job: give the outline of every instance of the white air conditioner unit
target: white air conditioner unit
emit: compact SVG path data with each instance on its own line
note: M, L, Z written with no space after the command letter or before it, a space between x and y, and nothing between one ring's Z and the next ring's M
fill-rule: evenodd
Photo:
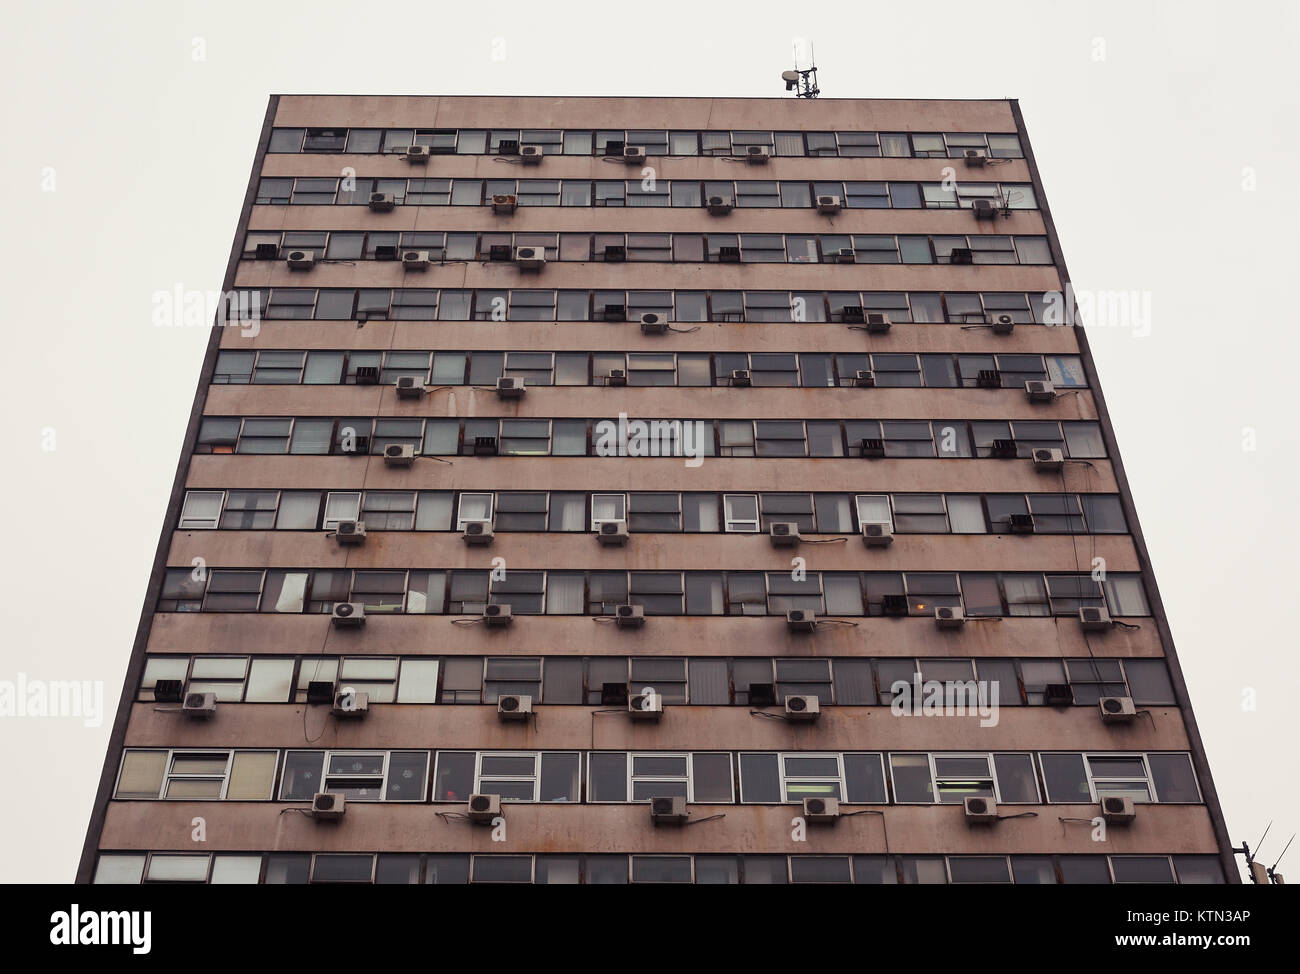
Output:
M839 805L839 799L832 797L805 797L802 801L803 810L801 815L808 824L834 824L840 816Z
M672 797L659 797L651 799L651 820L656 825L684 825L688 820L687 804L685 796L674 796Z
M309 270L314 267L316 260L315 252L310 250L290 250L286 256L286 261L289 268L295 270Z
M616 607L614 619L618 628L637 628L645 625L645 614L643 605L625 604Z
M985 315L985 320L986 324L990 325L993 334L1000 335L1010 335L1014 330L1015 323L1014 318L1010 313L1002 312L990 312Z
M1034 448L1032 452L1032 461L1035 469L1040 472L1058 472L1063 468L1064 460L1064 455L1062 450L1058 448Z
M1135 805L1131 798L1118 796L1103 796L1099 803L1101 814L1105 821L1112 824L1126 824L1132 822L1136 815Z
M393 210L395 205L395 195L390 193L373 192L369 194L368 205L370 210L376 212L387 212Z
M789 631L794 632L810 633L814 631L816 626L816 614L812 610L800 609L791 609L786 612L786 620Z
M1136 711L1133 699L1129 697L1116 697L1106 696L1099 699L1099 710L1104 723L1130 723L1136 718Z
M399 444L395 443L386 445L384 452L384 462L386 466L397 467L407 467L412 466L415 457L414 446L410 444Z
M313 795L309 816L318 821L337 821L344 816L346 809L346 800L344 794L320 792Z
M529 164L533 165L540 164L544 155L544 150L543 146L534 144L525 144L520 147L520 156L524 164Z
M971 208L977 220L995 220L1000 209L994 200L985 198L978 198L973 200Z
M710 214L715 215L724 215L730 213L733 207L733 202L729 197L719 196L710 196L707 201L707 207Z
M471 794L467 803L467 816L472 823L483 825L491 825L493 820L501 816L501 800L499 795L489 794Z
M642 334L661 334L666 333L669 329L668 321L665 315L657 313L643 313L640 320Z
M652 691L645 693L630 694L628 701L628 709L629 717L635 721L641 721L658 722L663 715L664 708L662 695Z
M752 145L746 147L746 161L751 164L767 164L771 154L769 148L765 146Z
M979 823L988 824L998 821L998 812L996 803L993 798L977 796L971 796L964 799L964 815L967 822L972 824Z
M869 370L857 370L854 379L854 385L859 388L870 388L875 386L875 380L874 373Z
M784 698L784 712L787 719L796 722L811 722L817 720L820 714L820 704L818 696L808 695L789 695Z
M1044 380L1027 380L1025 384L1025 393L1030 402L1051 402L1055 400L1056 394L1053 382Z
M410 145L403 150L403 155L408 162L417 163L427 162L431 154L430 147L425 145Z
M1108 631L1112 626L1112 619L1107 609L1099 606L1085 606L1079 608L1078 615L1082 628L1086 631Z
M198 692L186 693L182 701L181 712L187 717L199 719L206 719L211 717L216 713L217 701L215 693L209 692L204 693Z
M417 400L422 398L425 393L424 381L418 376L399 376L395 384L396 394L399 399L410 399Z
M341 691L335 693L331 712L334 717L344 719L359 719L365 717L368 712L368 702L369 694L365 692L351 692Z
M513 614L510 604L490 604L485 606L481 616L485 625L492 627L503 627L511 625L513 621Z
M366 538L366 530L364 522L352 520L339 520L334 533L336 542L341 546L355 546L364 545Z
M629 543L630 537L626 522L618 520L599 520L594 523L596 537L600 544L606 546L623 546Z
M513 255L513 260L521 269L538 270L542 268L546 262L544 247L525 246L515 248Z
M864 315L867 332L874 334L881 334L888 333L891 327L891 320L888 314L879 312L868 312Z
M516 195L512 194L497 194L492 197L491 205L495 214L512 214L515 210L518 204Z
M836 195L819 195L816 200L816 204L818 212L824 214L834 214L840 212L842 208L842 201L840 197Z
M963 157L966 165L972 167L984 167L988 158L986 150L977 148L966 148L963 153Z
M750 370L744 369L731 370L730 377L730 385L733 387L750 387L752 383L752 376Z
M769 537L771 544L775 547L793 547L798 545L801 540L801 535L797 522L772 522L769 526Z
M641 146L625 146L622 153L622 158L624 162L630 165L639 164L645 164L647 157L645 148Z
M891 522L866 522L861 525L861 530L865 546L871 547L886 547L892 544L894 539L894 534Z
M496 381L496 394L503 399L520 399L525 395L526 391L525 379L519 377L501 376Z
M526 721L531 718L533 711L532 699L531 695L515 694L501 694L498 699L497 715L502 722L511 722Z
M429 251L417 250L406 250L401 253L401 263L404 269L409 270L425 270L430 266L432 262Z
M332 622L335 628L359 628L365 625L366 617L363 603L340 602L335 604L332 613Z
M494 539L494 528L492 522L487 520L473 520L465 523L462 532L462 537L465 543L470 546L488 546L492 544Z
M934 612L936 626L941 629L959 629L966 623L963 608L952 606L936 606Z

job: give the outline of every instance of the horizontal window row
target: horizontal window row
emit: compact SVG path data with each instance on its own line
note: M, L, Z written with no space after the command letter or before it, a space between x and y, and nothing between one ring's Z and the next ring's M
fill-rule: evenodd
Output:
M317 261L400 261L410 251L430 262L512 261L517 248L533 248L543 252L547 262L793 263L798 264L837 263L879 264L1051 265L1052 257L1046 236L732 233L537 233L301 231L248 231L241 256L247 259L283 259L296 252L309 252Z
M240 288L234 297L242 317L277 320L552 321L639 321L642 314L654 313L676 322L780 322L861 324L866 313L883 313L893 322L982 324L988 316L1009 316L1010 323L1047 323L1054 311L1048 294L1019 292L724 291L376 288Z
M620 605L641 605L646 615L783 616L792 609L832 616L933 616L935 606L962 607L968 617L1076 616L1082 607L1105 607L1112 616L1147 616L1149 610L1140 574L1109 572L1101 582L1086 573L997 572L808 572L796 581L790 572L511 570L494 578L490 570L168 568L158 606L160 612L332 613L337 603L361 603L367 613L481 615L487 605L510 606L513 614L615 616Z
M759 804L800 803L806 798L829 798L848 804L962 804L967 797L985 797L999 804L1084 804L1115 796L1139 803L1200 803L1201 797L1190 755L1184 752L867 752L475 750L129 749L124 750L114 798L136 800L242 800L308 802L319 792L342 794L348 801L462 803L477 794L498 795L505 803L634 803L675 796L695 804Z
M255 203L263 205L370 205L374 194L384 194L383 205L456 206L495 205L495 197L514 197L508 206L709 208L715 214L728 208L824 208L822 197L835 197L839 206L848 209L971 209L975 200L990 200L1001 212L1039 208L1032 184L1019 182L932 181L795 181L667 179L535 179L298 177L264 177L259 181Z
M720 457L907 458L1025 458L1038 449L1059 449L1067 459L1105 458L1106 453L1099 423L1091 421L999 420L795 420L633 419L621 424L618 420L478 417L460 418L356 418L206 416L201 423L195 450L199 454L312 455L384 455L390 447L409 447L415 455L434 456Z
M522 145L538 145L546 155L622 157L625 146L639 147L651 156L746 156L751 146L766 147L773 156L962 158L970 149L984 150L990 159L1024 158L1018 137L1015 133L947 133L721 130L456 129L419 128L277 127L272 130L268 153L335 153L358 154L405 153L410 146L426 146L431 154L492 155L517 156Z
M1027 381L1048 380L1058 389L1086 389L1087 379L1078 355L760 352L613 352L519 351L237 350L220 350L212 379L213 384L391 385L406 377L433 386L494 386L502 377L520 378L528 386L608 386L611 373L623 372L627 387L667 386L690 387L731 386L735 370L748 371L752 387L846 388L862 386L867 371L871 386L894 388L1022 388Z
M630 533L767 533L775 523L795 523L802 533L859 533L868 525L884 525L897 534L981 534L1007 531L1013 515L1030 515L1035 534L1122 534L1128 531L1118 495L1061 493L967 494L728 493L604 492L343 491L250 489L212 490L187 490L178 523L180 530L336 530L340 521L362 521L368 531L463 531L469 523L490 523L497 532L589 532L610 521L625 525Z
M1163 659L1073 658L844 658L547 656L343 657L307 656L191 656L150 654L144 667L138 699L153 702L158 680L176 681L185 693L212 693L220 703L305 703L310 683L325 683L367 694L368 703L495 705L503 695L525 694L536 704L562 706L602 706L632 693L655 692L666 706L765 706L783 702L787 696L813 696L824 706L886 706L892 704L898 683L997 687L997 706L1097 706L1103 696L1129 697L1139 706L1175 706L1177 700ZM1048 697L1047 687L1069 687L1068 695Z
M244 884L370 883L375 884L434 884L505 883L528 884L793 884L797 883L916 884L982 883L1051 884L1225 884L1222 866L1215 855L878 855L576 854L255 853L134 852L101 852L93 881L100 884L179 883Z

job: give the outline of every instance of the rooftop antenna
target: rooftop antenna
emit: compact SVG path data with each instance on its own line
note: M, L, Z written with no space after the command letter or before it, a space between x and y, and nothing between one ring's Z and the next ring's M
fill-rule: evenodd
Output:
M810 43L810 53L809 64L808 68L800 68L798 55L799 45L797 41L794 48L795 69L782 72L782 79L786 86L786 91L796 91L796 97L811 99L815 98L821 93L817 83L817 69L815 65L815 51Z

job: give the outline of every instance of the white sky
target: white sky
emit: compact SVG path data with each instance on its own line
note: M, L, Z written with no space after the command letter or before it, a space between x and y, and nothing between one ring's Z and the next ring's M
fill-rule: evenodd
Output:
M104 681L106 717L97 729L73 719L0 718L0 763L11 770L0 812L0 880L63 882L73 879L206 340L205 328L153 328L151 296L162 289L219 289L269 92L778 96L796 36L815 41L823 94L838 97L1019 97L1076 288L1151 292L1151 336L1098 328L1089 334L1234 843L1251 842L1276 818L1263 855L1270 864L1300 820L1291 703L1299 672L1288 620L1296 602L1297 499L1296 314L1290 306L1300 247L1284 223L1297 220L1300 95L1294 72L1300 5L1284 3L999 3L752 3L448 4L388 2L372 8L323 0L307 5L230 2L10 3L0 47L4 86L0 183L7 229L0 243L8 354L0 389L11 443L0 484L9 555L0 571L9 622L0 657L0 677ZM1244 427L1255 430L1256 449L1243 450ZM493 39L504 38L504 60L492 60ZM192 59L198 37L207 60Z

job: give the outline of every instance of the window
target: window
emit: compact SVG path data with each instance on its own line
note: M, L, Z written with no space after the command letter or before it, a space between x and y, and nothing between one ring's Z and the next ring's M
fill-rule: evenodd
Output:
M124 753L115 793L118 799L227 800L270 800L278 753L272 750L165 751L159 750L128 750Z
M725 530L729 532L757 532L759 528L758 495L746 494L725 494L723 498L724 504L724 520Z
M425 751L298 751L285 751L285 761L280 792L280 801L309 801L315 793L322 791L343 794L347 801L397 801L418 802L424 800L429 754Z

